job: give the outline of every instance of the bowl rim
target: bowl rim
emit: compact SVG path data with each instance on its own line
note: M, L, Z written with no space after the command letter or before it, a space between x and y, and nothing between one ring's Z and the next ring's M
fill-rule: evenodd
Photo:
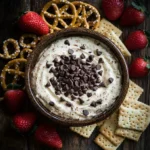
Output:
M129 76L127 64L125 59L118 47L109 39L103 35L98 32L89 29L83 28L68 28L55 32L55 33L44 36L37 46L33 51L29 57L28 56L25 72L25 84L26 90L30 100L37 110L41 112L43 115L47 117L53 121L62 125L69 126L83 126L92 124L101 121L105 119L118 109L121 104L123 101L127 93L129 85ZM48 110L35 96L31 86L31 77L32 71L31 71L34 67L36 63L35 59L37 59L42 51L50 44L56 40L57 40L64 37L68 37L70 36L88 36L92 38L96 39L108 46L118 59L121 67L122 73L122 88L119 96L117 99L110 108L109 110L105 110L101 115L97 115L96 117L86 120L69 120L56 115Z

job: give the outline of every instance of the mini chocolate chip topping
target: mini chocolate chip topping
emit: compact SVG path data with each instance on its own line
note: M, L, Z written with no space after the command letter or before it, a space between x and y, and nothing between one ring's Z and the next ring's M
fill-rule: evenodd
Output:
M92 95L92 93L87 93L87 97L91 97Z
M69 49L68 52L69 54L73 54L75 52L71 49Z
M101 58L99 58L99 63L104 63L103 59Z
M66 102L66 106L71 107L73 105L69 102Z
M108 79L109 83L111 83L115 80L112 78L110 78Z
M49 64L47 61L46 63L46 68L50 68L52 64Z
M64 102L66 100L62 97L60 97L60 102Z
M67 40L65 40L64 43L66 45L70 45L70 42Z
M103 85L101 85L100 74L98 73L101 67L101 65L99 64L94 64L90 62L93 61L94 57L94 55L91 55L86 58L87 57L83 54L80 55L78 59L76 56L77 55L72 55L73 50L69 48L68 53L72 54L69 56L61 55L60 58L54 58L53 63L54 63L54 67L51 67L49 72L52 73L53 73L54 77L51 78L50 81L55 90L55 94L58 95L62 94L62 92L65 96L69 96L70 95L72 100L75 99L71 96L73 95L77 96L76 98L85 94L88 96L86 97L91 97L92 95L93 94L86 91L90 90L95 91L99 88L97 87L103 87ZM85 62L84 60L81 60L85 58L86 60L87 58L89 62Z
M96 48L96 52L97 56L99 56L103 53L97 49Z
M89 111L87 110L83 110L83 114L84 116L88 116L89 115Z
M50 101L49 104L50 106L54 106L55 105L54 102Z
M79 47L82 49L85 49L85 45L83 45Z
M79 100L80 104L83 104L84 103L84 99L83 101L80 97Z
M90 106L95 107L97 106L96 102L92 102Z
M97 100L96 104L97 103L98 104L102 104L102 100L101 99Z
M48 82L45 86L46 88L50 87L50 82Z
M85 57L86 56L82 53L80 56L81 59L84 59Z
M103 71L102 70L97 73L101 76L102 76Z

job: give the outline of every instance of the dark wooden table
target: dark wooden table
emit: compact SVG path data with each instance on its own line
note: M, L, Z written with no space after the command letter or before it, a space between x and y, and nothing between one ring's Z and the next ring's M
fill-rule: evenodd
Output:
M19 35L22 35L18 29L15 24L15 21L21 12L31 10L39 12L44 5L48 0L0 0L0 48L2 45L2 41L8 38L12 37L17 39ZM42 150L51 149L42 146L35 142L32 135L27 137L28 136L23 136L15 132L11 127L10 114L5 110L4 103L0 101L0 150ZM58 130L62 139L63 143L63 150L101 150L92 140L99 134L95 131L90 139L85 139L76 134L72 132L68 129L60 126L58 126ZM130 140L125 140L123 144L119 148L119 150L150 150L150 127L148 127L141 137L138 143L134 142ZM141 96L140 101L150 105L150 76L140 79L132 79L145 90L143 95ZM146 18L146 21L141 25L137 27L127 28L123 28L123 34L122 38L124 39L131 31L138 29L150 30L150 20ZM140 52L132 53L133 58L140 56L150 55L150 49L147 48ZM101 0L85 0L92 4L100 10L101 8L100 6ZM150 0L145 0L145 5L150 12ZM33 109L30 103L23 109ZM0 60L0 68L1 70L5 61ZM39 115L38 119L43 121L47 119ZM126 5L129 5L131 1L130 0L126 0ZM2 94L1 89L0 90L0 94ZM1 49L0 52L2 51L2 47Z

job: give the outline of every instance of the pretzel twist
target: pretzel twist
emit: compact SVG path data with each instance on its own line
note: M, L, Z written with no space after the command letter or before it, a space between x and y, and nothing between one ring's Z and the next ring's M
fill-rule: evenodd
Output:
M52 32L60 30L64 28L73 27L76 21L76 17L77 17L75 6L70 2L66 0L53 0L49 2L44 6L44 7L41 12L41 15L44 20L49 26L51 30L50 29L51 34ZM51 13L47 11L51 8L55 9L54 10L54 13ZM71 20L71 22L69 23L66 22L66 20ZM66 11L71 10L71 14L68 12ZM58 5L60 4L64 5L62 6ZM59 27L59 24L61 24L61 27ZM47 19L47 18L50 20L49 22Z
M20 52L20 48L18 42L15 40L11 38L6 40L3 42L3 52L5 53L1 54L0 52L0 58L7 59L14 59L18 56ZM14 48L15 49L13 53L11 55L9 52L8 45L11 44L12 44Z
M6 79L6 73L13 75L14 75L14 77L12 83L13 84L17 84L18 79L21 75L22 78L24 78L24 72L22 71L21 70L22 65L25 65L27 61L28 60L21 58L17 58L19 59L15 59L8 62L4 67L4 70L3 68L0 78L1 76L1 85L4 90L8 89L7 88Z
M97 28L99 26L100 22L100 15L97 9L93 6L89 4L79 1L73 1L75 2L71 2L75 5L77 12L77 17L76 22L74 26L75 27L84 27L88 29L93 29L93 30Z
M26 48L24 48L20 53L20 58L22 58L27 59L32 51L32 49ZM24 55L27 54L27 56Z
M35 48L38 42L39 38L34 34L25 34L21 36L19 42L20 46L24 48ZM27 44L26 42L25 44L25 39L29 39L27 38L32 38L33 40L33 41Z

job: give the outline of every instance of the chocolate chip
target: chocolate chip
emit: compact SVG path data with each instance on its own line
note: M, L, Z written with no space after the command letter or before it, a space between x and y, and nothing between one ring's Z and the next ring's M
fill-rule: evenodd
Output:
M101 82L100 87L105 87L107 86L103 83L105 82Z
M102 100L101 99L97 100L96 104L97 103L98 104L102 104Z
M66 101L66 106L71 107L73 105L71 103L67 102Z
M51 66L49 73L53 73L56 72L54 68L52 67Z
M62 93L59 91L55 91L55 93L56 95L60 95Z
M50 87L50 82L48 82L45 86L46 88Z
M103 72L102 70L97 73L101 76Z
M60 97L60 102L62 102L66 100L62 97Z
M95 91L99 88L96 86L95 86L93 87L93 91Z
M87 93L87 97L91 97L92 95L92 93Z
M85 57L86 56L82 53L80 56L81 59L84 59Z
M88 116L89 114L88 110L83 110L83 115Z
M97 43L98 47L100 44L101 43Z
M67 39L66 41L65 39L64 44L69 45L70 45L70 43Z
M115 80L112 78L110 78L108 79L109 83L111 83Z
M90 61L93 61L94 55L90 55L89 58Z
M92 102L90 106L95 107L96 107L96 102Z
M75 52L71 49L69 49L68 52L69 54L73 54Z
M76 60L76 55L71 55L71 59L74 60Z
M49 104L50 106L54 106L55 105L54 102L50 101Z
M47 60L46 64L46 68L48 68L53 64L49 64Z
M71 97L72 100L75 100L76 98L73 94Z
M59 63L58 58L56 58L52 61L55 63L58 63L58 61Z
M99 58L99 63L104 63L103 59L101 58Z
M70 95L68 94L70 93L66 92L64 94L66 97Z
M99 56L103 53L97 49L96 48L96 52L97 56Z
M98 63L98 65L96 65L96 69L99 70L101 69L101 67Z
M84 102L80 97L79 100L80 104L83 104Z
M85 45L83 44L84 45L80 46L81 49L85 49Z
M75 65L71 65L71 70L74 71L76 70L76 66Z

